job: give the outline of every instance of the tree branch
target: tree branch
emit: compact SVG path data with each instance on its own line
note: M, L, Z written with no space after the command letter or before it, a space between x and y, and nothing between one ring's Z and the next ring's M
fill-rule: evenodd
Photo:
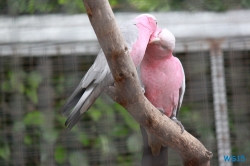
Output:
M201 142L187 132L185 130L182 135L180 127L166 116L164 116L147 100L142 92L135 67L131 59L125 42L116 23L114 15L107 0L83 0L85 7L91 23L98 38L100 44L106 57L115 81L115 92L112 92L111 96L129 112L137 122L145 128L151 133L155 134L156 136L163 144L168 146L177 151L181 157L185 166L209 166L212 153L205 148L201 143Z

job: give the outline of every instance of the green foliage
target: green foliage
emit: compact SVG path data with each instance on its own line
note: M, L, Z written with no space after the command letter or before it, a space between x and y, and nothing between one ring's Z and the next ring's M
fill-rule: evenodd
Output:
M69 156L69 162L71 166L84 166L82 165L86 166L90 166L89 165L86 158L86 154L82 151L73 151L75 152L71 152Z
M15 121L13 125L13 131L16 132L23 132L25 129L25 123L24 125L23 121Z
M80 143L84 146L86 146L90 145L90 139L87 134L86 134L82 132L80 133L79 133L77 138Z
M58 75L54 77L52 81L54 86L55 94L59 96L63 95L65 87L64 84L65 80L63 75L62 74L58 74Z
M227 5L229 5L220 0L204 0L204 6L207 10L216 11L224 11L227 9Z
M148 11L146 12L154 11L158 11L158 10L162 11L166 11L170 10L170 6L169 5L168 0L162 0L158 1L152 0L128 0L131 5L135 8L141 11Z
M28 98L35 104L37 104L38 100L37 91L39 85L42 81L42 77L36 72L34 71L30 73L26 72L22 71L24 70L16 71L11 70L7 72L7 77L1 84L1 88L3 92L14 93L25 94L27 98Z
M88 114L91 118L93 121L98 122L102 115L102 112L100 110L96 109L94 107L90 109L88 113Z
M1 87L4 92L13 92L24 93L24 85L22 81L25 79L26 73L25 73L22 71L17 72L13 71L9 71L7 74L7 79L2 82Z
M242 6L244 8L250 8L250 0L241 0L241 2L240 6Z
M44 139L45 140L47 140L45 141L52 143L57 141L55 140L57 140L59 135L59 131L52 129L53 130L44 129L42 135Z
M115 102L114 107L117 111L123 118L125 120L125 124L129 127L130 127L130 129L136 132L138 132L140 129L138 124L126 110L117 103L116 104Z
M81 13L86 11L85 10L82 0L77 0L73 1L73 4L72 1L68 0L63 0L67 2L63 4L63 9L68 13L72 14L76 13L77 10L77 13Z
M36 71L32 71L32 73L31 71L27 77L27 84L30 88L35 89L37 89L42 80L42 78Z
M118 155L117 160L119 164L119 166L124 166L133 165L132 162L132 157L130 156L119 156Z
M108 154L110 151L110 145L109 147L110 142L109 138L105 135L100 135L98 139L98 142L101 148L101 152L104 154Z
M26 88L25 93L30 100L35 104L39 103L38 102L37 89L39 85L42 81L42 77L36 72L34 71L28 74L30 75L27 75L27 87L29 88Z
M112 132L112 136L119 138L120 137L124 137L128 135L130 131L128 127L122 124L120 124L115 126L114 127Z
M62 164L66 162L67 158L67 153L65 148L61 146L57 146L55 150L54 155L55 160L58 164Z
M24 139L24 143L27 145L32 145L33 141L31 137L32 136L26 135L25 135Z
M109 0L110 5L113 6L113 7L118 5L119 4L118 0Z
M37 104L38 102L37 92L33 90L29 89L26 89L25 93L27 96L33 103Z
M243 150L242 154L250 154L250 141L248 140L243 143L244 145L242 146L246 148L243 148Z
M141 11L145 12L156 11L168 11L175 10L198 11L216 11L218 12L233 9L241 9L250 8L250 0L229 1L225 0L191 0L193 1L185 0L162 0L158 1L152 0L109 0L111 7L116 11ZM72 1L68 0L4 0L0 2L0 9L6 9L4 10L0 10L0 13L4 14L17 15L24 14L57 13L66 13L70 14L81 13L85 12L85 9L82 0L76 0Z
M10 149L10 148L7 143L2 143L4 144L0 144L0 158L4 159L5 160L9 160L10 158L11 153L9 152L11 152Z
M27 13L31 14L38 13L44 13L53 12L57 6L57 4L53 1L55 0L50 1L44 0L45 1L41 0L7 0L7 5L8 13L12 15L23 14L27 14Z
M67 118L61 114L56 114L58 115L54 118L56 118L56 122L60 125L60 128L64 128L65 124Z
M141 139L142 141L142 139L140 135L133 133L135 134L130 135L128 139L127 140L127 146L129 151L133 153L141 151L142 143Z
M45 118L42 113L36 110L31 112L30 112L26 114L23 120L24 124L28 126L40 126L46 122L45 119Z

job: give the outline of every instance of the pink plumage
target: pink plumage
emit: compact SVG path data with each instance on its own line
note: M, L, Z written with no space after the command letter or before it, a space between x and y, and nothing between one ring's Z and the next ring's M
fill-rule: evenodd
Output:
M155 33L158 37L151 38L150 44L148 46L145 53L144 58L141 64L140 71L140 75L142 83L145 89L145 95L148 99L155 107L164 109L164 114L171 118L173 112L178 108L179 99L181 103L183 96L179 96L184 94L184 88L182 93L179 95L179 90L185 86L185 77L183 68L181 63L178 58L174 57L172 53L175 43L175 39L172 33L166 29L161 30L159 28Z
M172 53L175 47L175 37L171 32L166 29L157 29L150 39L149 43L147 47L146 52L140 66L140 78L141 82L145 89L145 95L150 102L163 113L174 121L181 126L182 132L184 131L182 124L178 121L176 117L179 110L181 106L185 90L185 77L183 68L181 63L178 58L174 57ZM155 156L159 154L161 149L161 145L158 141L154 136L147 132L148 138L148 143L151 148L152 152Z
M151 15L147 14L143 14L135 18L135 20L137 23L136 25L139 30L139 34L137 39L135 43L134 43L130 53L132 59L136 67L138 67L140 64L143 58L145 52L145 48L147 47L149 39L149 37L156 29L157 28L156 23L156 19ZM144 28L146 27L153 27L151 28ZM143 17L143 16L147 16L148 17Z

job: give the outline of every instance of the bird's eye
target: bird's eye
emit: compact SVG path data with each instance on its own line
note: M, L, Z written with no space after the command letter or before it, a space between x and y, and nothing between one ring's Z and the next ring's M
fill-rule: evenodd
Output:
M166 50L168 50L168 47L164 45L161 45L162 48Z

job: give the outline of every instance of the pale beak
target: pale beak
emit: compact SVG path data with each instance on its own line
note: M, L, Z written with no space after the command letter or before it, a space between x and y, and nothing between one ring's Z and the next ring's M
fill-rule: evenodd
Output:
M149 41L149 44L158 44L160 42L160 38L158 37L155 38Z

